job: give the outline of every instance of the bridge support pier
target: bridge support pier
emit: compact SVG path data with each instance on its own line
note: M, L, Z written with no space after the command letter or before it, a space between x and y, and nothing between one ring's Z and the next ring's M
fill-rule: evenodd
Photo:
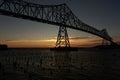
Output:
M60 26L59 29L58 35L56 43L56 48L61 47L70 47L70 44L68 35L66 27L62 26Z

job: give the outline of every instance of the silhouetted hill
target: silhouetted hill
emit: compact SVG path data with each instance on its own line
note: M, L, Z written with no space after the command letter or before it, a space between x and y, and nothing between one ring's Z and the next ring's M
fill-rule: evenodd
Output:
M4 50L8 49L8 46L5 44L0 44L0 50Z
M94 48L107 49L113 49L120 48L120 45L97 45L99 46L95 46Z

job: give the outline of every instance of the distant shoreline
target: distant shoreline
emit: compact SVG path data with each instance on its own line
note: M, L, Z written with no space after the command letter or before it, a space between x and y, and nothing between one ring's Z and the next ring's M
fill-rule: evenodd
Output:
M96 45L98 46L90 47L71 47L72 50L72 48L83 49L96 49L94 48L99 49L111 49L120 48L120 45ZM13 49L50 49L54 48L53 49L56 47L47 48L43 47L43 48L42 47L38 48L40 47L27 47L29 48L25 47L9 47L5 44L0 44L0 50Z

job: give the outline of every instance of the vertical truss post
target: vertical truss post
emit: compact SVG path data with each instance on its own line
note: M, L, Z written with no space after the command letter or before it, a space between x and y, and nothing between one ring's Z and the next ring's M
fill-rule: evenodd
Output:
M64 47L70 47L69 39L68 36L67 32L66 27L62 27L64 26L68 26L67 27L77 30L80 30L86 32L96 35L107 40L112 44L116 45L118 44L114 43L112 39L108 34L106 30L107 29L98 30L89 25L88 25L80 20L74 15L72 11L66 4L54 5L43 5L37 4L30 2L33 0L0 0L0 14L3 15L10 16L18 18L26 19L34 21L46 23L56 25L61 25L59 30L58 37L56 44L56 47L62 47L64 44Z
M61 47L70 47L69 37L68 36L66 27L62 26L60 26L59 29L58 35L56 43L56 48Z
M60 26L59 29L58 35L56 43L56 48L61 47L70 47L70 44L68 35L67 31L66 26ZM68 20L66 16L66 5L65 4L61 6L60 13L59 18L60 16L60 21L62 24L66 24L67 19Z

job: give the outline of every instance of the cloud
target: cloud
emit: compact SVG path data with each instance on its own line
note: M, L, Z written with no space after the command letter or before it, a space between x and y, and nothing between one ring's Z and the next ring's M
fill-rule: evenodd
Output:
M55 43L56 39L54 38L50 38L48 39L23 39L17 40L19 39L13 40L0 40L0 43L3 44L7 44L9 48L10 47L20 47L18 48L23 47L21 48L25 47L29 48L30 47L36 47L34 48L38 47L36 48L43 47L55 47Z
M102 39L98 37L74 37L70 38L71 45L77 47L92 47L97 45L101 43L102 41Z
M27 39L15 40L0 40L0 42L15 43L18 42L40 42L51 41L55 41L55 39L53 38L49 39Z
M9 47L55 47L55 43L57 38L55 37L51 38L43 39L26 39L16 40L18 39L14 40L0 40L0 44L1 43L5 44L4 43L7 44L8 44ZM102 38L96 37L70 37L70 42L71 46L76 47L90 47L95 46L101 44L102 44ZM112 39L116 42L119 42L120 44L120 37L115 37Z
M79 41L92 42L99 42L103 39L96 37L73 37L69 39L75 41Z
M90 37L71 37L70 39L72 40L83 39L88 39Z
M5 42L11 43L22 42L39 42L41 40L5 40Z

